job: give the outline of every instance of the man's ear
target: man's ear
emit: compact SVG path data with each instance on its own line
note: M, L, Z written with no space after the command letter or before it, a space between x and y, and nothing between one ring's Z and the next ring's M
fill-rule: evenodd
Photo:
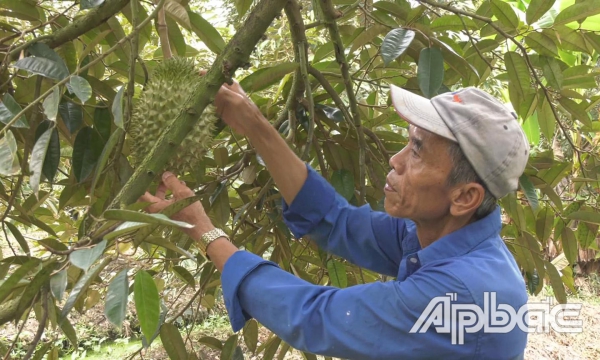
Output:
M453 216L459 217L474 214L483 201L485 193L485 190L482 185L474 182L463 184L452 190L450 199L451 201L450 211Z

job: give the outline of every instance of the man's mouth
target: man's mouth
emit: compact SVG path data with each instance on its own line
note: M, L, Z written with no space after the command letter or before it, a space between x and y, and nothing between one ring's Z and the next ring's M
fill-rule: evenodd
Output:
M392 192L396 192L396 191L390 183L389 180L386 180L386 183L384 187L384 191Z

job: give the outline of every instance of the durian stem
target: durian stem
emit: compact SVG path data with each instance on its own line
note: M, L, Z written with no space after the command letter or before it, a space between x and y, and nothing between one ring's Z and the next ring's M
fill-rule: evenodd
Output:
M166 22L166 13L164 7L159 11L156 22L157 26L157 31L159 35L161 48L163 55L163 59L169 59L173 57L172 53L169 39L168 34L168 30Z
M359 144L359 181L360 185L358 202L359 206L365 203L366 189L365 179L366 175L366 166L365 162L366 144L359 112L358 105L353 88L353 83L349 73L349 68L344 51L344 47L335 18L340 16L330 0L319 0L319 4L323 11L325 25L328 29L332 41L334 46L336 60L340 66L343 79L349 101L353 121L357 132L357 136Z
M235 71L248 62L249 56L274 18L278 15L289 0L262 0L254 8L243 25L236 33L205 75L189 101L187 106L173 122L166 127L159 137L155 145L125 185L113 200L108 208L118 208L122 205L134 203L146 190L154 178L163 171L165 165L172 154L197 122L206 107L213 102L216 94L222 84L226 81L230 83Z

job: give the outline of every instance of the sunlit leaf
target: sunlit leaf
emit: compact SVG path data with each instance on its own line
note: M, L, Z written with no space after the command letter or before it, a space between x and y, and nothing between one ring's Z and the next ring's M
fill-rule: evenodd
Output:
M329 276L332 286L340 288L346 288L348 284L346 269L345 265L343 263L333 259L330 259L327 263L327 268Z
M239 16L241 17L244 16L252 4L254 0L235 0L235 2L234 3Z
M195 287L196 284L193 276L188 270L181 266L174 266L173 268L173 272L182 280L192 287Z
M540 61L542 62L542 67L544 76L548 82L554 89L558 90L562 89L563 75L558 62L555 58L547 57L541 57Z
M27 274L40 264L40 261L37 259L31 259L23 264L19 267L5 280L0 284L0 302L4 301L10 294L14 289L17 283L23 279Z
M92 89L90 85L87 80L82 77L74 75L70 78L70 83L68 86L69 90L73 92L80 99L83 104L88 100L89 100L92 94Z
M404 53L413 40L415 36L415 32L408 29L401 28L392 30L386 35L380 49L382 57L386 66L388 66L391 62Z
M570 6L561 11L556 17L554 24L557 25L561 25L569 23L574 21L578 21L595 15L600 14L600 0L584 0Z
M9 222L5 222L4 224L5 224L8 230L13 236L20 246L24 253L25 253L30 256L30 249L28 244L26 240L23 236L20 231L13 223Z
M76 250L69 255L69 259L72 264L80 268L86 272L92 264L102 255L106 246L106 240L104 240L92 247L87 249Z
M207 21L200 15L192 11L188 11L189 16L191 25L191 29L205 44L210 50L218 54L224 49L225 43L223 39L217 30Z
M104 3L105 0L81 0L80 5L80 7L82 10L89 9L99 6Z
M114 119L115 125L120 128L124 130L123 117L123 96L125 88L125 86L122 86L117 93L117 94L114 99L112 106L112 111Z
M39 137L34 146L31 154L31 158L29 163L30 177L30 185L34 193L37 194L39 190L39 186L41 179L42 171L44 163L54 128L49 128Z
M50 288L53 296L60 302L61 302L65 291L67 286L67 269L64 269L54 275L50 279Z
M53 92L48 96L44 99L43 103L44 113L49 120L55 121L58 113L58 109L60 100L60 92L58 88L54 88Z
M515 12L510 3L500 0L492 0L490 1L493 14L506 26L513 29L517 28L519 24L519 20Z
M0 175L7 176L18 174L20 170L17 153L17 144L12 131L6 131L5 136L0 139Z
M3 97L3 101L0 105L0 122L7 124L23 109L20 106L15 100L9 93L5 93ZM17 128L29 128L29 125L26 119L25 114L24 114L19 117L19 119L11 126Z
M163 214L151 214L128 210L108 210L104 212L104 218L112 220L118 220L142 223L165 225L170 226L174 226L186 228L192 228L195 226L185 222L173 220Z
M296 63L285 62L273 66L260 69L240 81L240 84L245 91L253 92L262 90L280 81L285 75L294 71L300 66Z
M567 218L586 222L592 224L600 225L600 213L592 211L575 211L567 216Z
M185 7L176 1L167 1L164 6L164 8L167 14L188 29L192 28L191 27L190 18Z
M556 0L531 0L527 8L526 13L526 20L528 24L533 24L545 14L554 4Z

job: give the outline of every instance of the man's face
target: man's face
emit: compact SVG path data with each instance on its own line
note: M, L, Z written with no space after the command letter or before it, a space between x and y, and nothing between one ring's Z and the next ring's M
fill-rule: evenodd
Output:
M389 163L392 168L387 177L387 183L384 190L385 194L385 209L388 214L397 217L408 218L416 222L429 221L435 220L447 215L450 208L450 188L445 184L452 167L452 161L447 150L451 141L425 130L411 125L409 129L409 142L405 148L391 158Z

